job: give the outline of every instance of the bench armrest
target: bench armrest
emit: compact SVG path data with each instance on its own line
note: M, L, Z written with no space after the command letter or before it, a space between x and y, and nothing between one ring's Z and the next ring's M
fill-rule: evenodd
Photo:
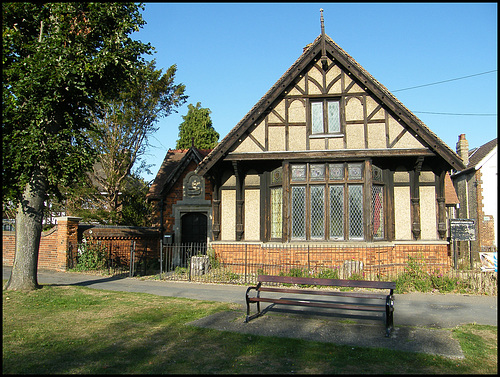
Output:
M258 286L251 286L247 288L246 293L246 297L248 300L249 294L249 292L252 290L256 290L258 292L261 286L261 282L260 282L256 285Z

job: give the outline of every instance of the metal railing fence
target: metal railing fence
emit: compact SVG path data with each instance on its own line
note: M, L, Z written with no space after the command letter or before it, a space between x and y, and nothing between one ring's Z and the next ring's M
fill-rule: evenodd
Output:
M163 249L164 266L163 273L165 279L207 282L238 283L255 283L258 274L309 276L332 278L375 280L393 280L403 273L409 274L446 275L452 277L482 279L489 274L481 271L480 252L469 252L457 253L456 258L452 252L431 246L422 246L417 249L413 249L404 245L355 247L324 245L261 244L239 243L225 243L223 244L210 244L170 245Z
M137 248L132 240L128 250L108 250L107 268L109 273L121 273L130 276L159 275L159 279L216 283L249 284L255 283L259 274L321 277L328 278L374 280L395 280L403 274L414 278L429 279L445 276L451 278L464 280L477 293L497 294L497 272L485 271L481 258L482 252L452 252L441 246L429 245L419 245L418 249L407 245L363 246L338 246L330 244L317 244L313 245L246 243L179 244L163 245L160 254L151 252L148 247Z

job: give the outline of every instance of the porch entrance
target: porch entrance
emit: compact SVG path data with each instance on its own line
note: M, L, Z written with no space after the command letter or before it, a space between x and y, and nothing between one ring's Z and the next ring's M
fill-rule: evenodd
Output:
M192 212L192 213L183 214L181 222L181 244L195 243L199 244L207 242L207 217L204 213Z

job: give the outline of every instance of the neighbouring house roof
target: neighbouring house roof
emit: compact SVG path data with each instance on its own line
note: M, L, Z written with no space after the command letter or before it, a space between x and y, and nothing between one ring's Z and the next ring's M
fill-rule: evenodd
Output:
M489 142L477 148L472 149L469 153L469 161L468 168L473 167L477 167L475 166L481 165L482 160L496 147L497 147L497 137Z
M307 68L310 63L320 58L324 46L327 54L341 65L345 71L359 82L372 96L376 98L395 114L408 129L413 134L418 136L430 150L440 156L454 169L463 169L464 165L460 157L451 149L418 118L410 111L391 93L340 47L328 36L322 33L313 43L307 46L302 54L297 60L224 138L204 159L196 170L198 174L205 174L220 160L228 154L231 148L248 129L268 113L277 99L294 84Z
M447 172L445 176L445 205L452 205L459 204L460 202L457 195L455 188L453 185L451 178L449 173Z
M191 148L182 150L173 150L169 149L151 187L146 197L147 201L155 200L159 200L163 197L165 193L169 191L192 160L198 165L211 150L209 149L198 149L192 146Z
M485 159L497 146L497 137L479 147L469 150L469 162L466 168L462 170L456 172L453 176L454 177L466 172L479 169L483 164Z

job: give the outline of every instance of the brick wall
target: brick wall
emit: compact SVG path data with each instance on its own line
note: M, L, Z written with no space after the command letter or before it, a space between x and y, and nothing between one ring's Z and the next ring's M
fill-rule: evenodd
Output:
M57 225L50 230L41 234L38 262L38 268L63 271L76 265L78 245L82 241L84 236L91 242L99 243L106 247L109 257L113 263L128 267L130 262L130 246L135 244L135 252L136 262L144 253L150 259L159 257L159 231L155 228L127 227L104 227L79 224L79 218L69 217L56 217ZM2 236L3 265L12 266L14 261L15 249L15 231L4 231Z
M160 201L153 201L155 210L153 214L153 226L158 227L163 224L165 233L173 233L174 229L175 221L173 210L173 206L183 199L183 182L187 174L195 170L198 165L192 160L172 187L164 199L163 208L163 218L160 223ZM205 179L205 200L212 201L212 192L213 190L211 182L207 179ZM181 240L175 240L176 242Z
M38 263L38 267L42 269L47 269L66 270L65 266L61 265L61 261L59 257L57 246L58 236L59 230L57 225L48 231L42 232L40 244ZM15 251L15 239L16 241L15 231L4 231L2 239L3 265L12 266L14 261Z
M137 227L112 227L90 226L81 226L80 237L80 242L85 238L87 242L96 243L102 245L106 250L108 258L112 267L130 267L130 262L131 248L135 249L135 263L142 257L146 257L150 260L159 258L160 243L160 234L159 230L155 228Z
M15 232L13 231L3 231L2 249L3 253L3 264L6 265L11 266L13 265L15 249Z
M452 264L452 259L449 254L447 244L432 245L420 244L403 245L346 247L327 245L275 245L243 243L239 244L228 244L215 242L210 245L214 250L217 259L223 263L231 265L234 273L262 273L277 275L283 270L287 271L298 268L316 272L326 269L335 270L344 268L348 262L363 262L363 271L369 276L389 276L402 272L408 264L409 256L413 257L416 261L425 262L425 271L430 272L439 271L443 272L450 271ZM280 271L274 270L278 268L282 269Z

